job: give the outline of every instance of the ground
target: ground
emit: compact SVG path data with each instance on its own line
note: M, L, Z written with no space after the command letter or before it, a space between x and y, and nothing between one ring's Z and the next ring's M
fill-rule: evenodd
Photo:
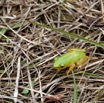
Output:
M89 58L85 65L81 66L79 72L75 70L74 71L77 89L77 103L104 103L104 47L99 47L78 39L79 38L74 38L64 34L56 32L56 31L46 28L33 24L33 21L57 28L69 32L74 33L83 37L94 41L99 42L104 44L104 0L1 0L0 3L0 103L43 103L73 103L74 85L72 73L66 76L66 70L58 71L53 68L53 61L56 56L64 53L70 48L81 48L85 49Z

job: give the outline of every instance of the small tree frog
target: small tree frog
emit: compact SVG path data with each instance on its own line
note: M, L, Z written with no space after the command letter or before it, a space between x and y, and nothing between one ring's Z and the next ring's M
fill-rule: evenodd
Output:
M72 71L75 67L76 66L81 66L85 63L87 62L88 58L88 56L86 56L86 51L83 49L79 49L73 48L71 49L70 49L64 54L60 56L55 57L54 61L53 68L59 70L59 71L64 69L69 68L66 72L68 75L71 71L72 73Z

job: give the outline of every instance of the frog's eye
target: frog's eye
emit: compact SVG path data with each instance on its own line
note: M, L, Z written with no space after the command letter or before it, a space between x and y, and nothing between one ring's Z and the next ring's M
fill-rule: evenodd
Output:
M86 53L87 56L89 56L89 53Z

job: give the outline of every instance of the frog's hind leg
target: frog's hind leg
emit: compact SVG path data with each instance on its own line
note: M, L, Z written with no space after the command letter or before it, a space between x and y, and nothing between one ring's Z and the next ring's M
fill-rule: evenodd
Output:
M79 60L78 60L76 64L78 65L76 66L82 66L85 62L86 64L87 59L88 61L88 56L84 56L84 57Z
M70 72L73 72L71 71L75 68L75 64L71 64L69 68L66 72L67 76Z

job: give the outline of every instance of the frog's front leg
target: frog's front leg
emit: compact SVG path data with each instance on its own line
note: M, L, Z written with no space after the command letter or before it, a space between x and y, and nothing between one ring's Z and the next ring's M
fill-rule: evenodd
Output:
M60 71L64 69L65 69L65 67L61 67L56 69L59 71Z
M70 72L73 72L71 71L75 68L75 64L71 64L69 68L66 72L67 76Z

